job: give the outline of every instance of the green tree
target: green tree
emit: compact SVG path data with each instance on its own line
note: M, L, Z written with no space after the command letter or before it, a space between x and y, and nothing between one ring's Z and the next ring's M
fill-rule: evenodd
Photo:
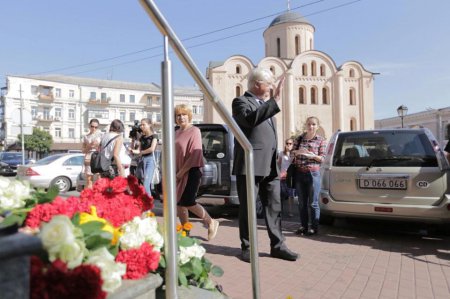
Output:
M31 135L24 135L24 146L26 150L30 151L34 151L40 154L41 155L46 153L49 152L51 147L53 143L53 139L52 137L49 133L38 128L33 128L33 134ZM21 134L18 135L19 143L21 140Z

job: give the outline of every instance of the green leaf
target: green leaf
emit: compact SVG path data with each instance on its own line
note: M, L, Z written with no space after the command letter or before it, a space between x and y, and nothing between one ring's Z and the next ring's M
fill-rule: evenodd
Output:
M166 267L166 261L164 256L162 255L161 255L159 263L159 266L165 269Z
M178 246L183 247L189 247L195 244L195 243L194 239L187 237L182 237L182 239L181 237L179 241L178 239Z
M99 221L90 221L83 224L79 225L85 235L89 235L97 231L101 231L101 230L105 224Z
M186 276L181 270L180 268L180 271L178 273L178 278L181 285L186 286L188 285L187 277Z
M113 236L110 232L103 231L99 232L93 233L85 238L85 242L86 246L87 249L92 250L100 247L107 246L112 243L111 242Z
M119 243L115 244L117 245L110 245L108 249L109 252L115 257L117 256L119 249Z
M192 270L195 276L198 277L202 274L203 270L202 264L200 260L201 259L196 258L192 258L190 262L192 267Z
M72 218L71 220L73 225L77 226L77 227L81 226L79 225L80 221L80 213L75 213Z
M210 273L215 276L218 277L219 277L223 276L224 272L223 269L218 266L214 265L211 269Z
M6 217L3 220L0 224L0 226L1 228L17 224L20 228L25 220L27 214L25 213L18 213L16 214L10 214Z

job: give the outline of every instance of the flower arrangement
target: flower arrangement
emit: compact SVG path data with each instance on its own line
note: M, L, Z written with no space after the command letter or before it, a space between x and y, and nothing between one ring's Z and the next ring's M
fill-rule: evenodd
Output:
M149 197L134 176L126 178L118 177L111 179L103 178L96 181L92 189L86 189L81 192L79 197L70 197L66 199L57 196L57 191L52 189L47 192L35 191L25 183L0 177L0 213L5 217L0 222L0 227L14 223L23 227L24 231L36 234L42 241L45 253L39 256L33 256L31 260L31 298L106 298L107 294L115 291L121 284L123 279L141 279L149 273L160 273L163 278L166 264L163 253L164 241L156 217L151 211L153 207L153 198ZM192 285L211 290L217 289L209 274L219 276L223 274L220 268L211 264L204 256L205 250L196 239L189 237L189 232L192 228L192 223L187 223L177 232L179 251L179 281L183 286Z

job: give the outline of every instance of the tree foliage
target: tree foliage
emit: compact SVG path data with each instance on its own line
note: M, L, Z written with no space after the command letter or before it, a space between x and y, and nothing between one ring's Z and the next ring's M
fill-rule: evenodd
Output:
M49 152L51 147L53 143L53 139L51 135L49 133L38 128L33 128L33 134L31 135L24 135L24 146L26 150L30 151L34 151L40 153L45 153ZM21 140L21 134L19 134L17 139Z

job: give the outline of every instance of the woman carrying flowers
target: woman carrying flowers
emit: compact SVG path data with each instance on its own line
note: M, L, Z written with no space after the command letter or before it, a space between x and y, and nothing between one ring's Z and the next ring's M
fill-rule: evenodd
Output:
M177 208L177 213L182 225L188 222L189 218L188 210L202 219L208 227L208 240L212 240L216 235L219 226L219 222L211 218L205 209L201 205L196 202L196 195L199 187L202 174L200 169L204 166L201 133L199 129L192 124L192 110L184 104L175 106L175 115L176 123L179 127L175 134L176 166L176 172Z

